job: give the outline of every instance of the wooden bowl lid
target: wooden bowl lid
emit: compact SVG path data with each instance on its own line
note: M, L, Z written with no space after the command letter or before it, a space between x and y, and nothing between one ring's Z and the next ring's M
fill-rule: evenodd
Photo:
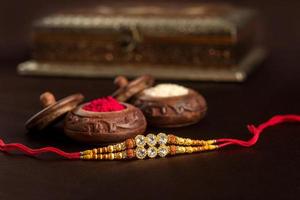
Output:
M116 77L115 81L114 81L117 86L119 86L119 89L112 94L113 97L119 101L124 102L125 102L132 97L143 91L143 90L152 86L153 86L154 82L154 78L152 76L148 75L144 75L135 79L130 82L128 82L127 78L123 76L120 76Z
M85 97L81 94L74 94L64 98L56 102L53 94L49 92L45 92L40 96L40 100L44 109L32 116L25 124L26 128L31 131L39 131L59 121L59 119L69 112L70 111L77 107L77 105L81 103Z

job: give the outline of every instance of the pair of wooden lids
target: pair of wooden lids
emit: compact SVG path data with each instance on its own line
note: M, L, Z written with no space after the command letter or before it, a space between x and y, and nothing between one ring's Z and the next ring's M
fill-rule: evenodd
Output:
M49 92L44 92L40 97L40 102L44 108L40 111L31 117L25 124L26 128L31 131L40 131L57 122L61 119L70 111L77 107L84 100L84 96L80 93L71 95L64 98L56 102L54 95ZM147 75L143 75L129 82L124 76L119 76L115 79L115 83L119 88L111 95L119 101L124 102L145 89L152 86L154 83L154 77Z

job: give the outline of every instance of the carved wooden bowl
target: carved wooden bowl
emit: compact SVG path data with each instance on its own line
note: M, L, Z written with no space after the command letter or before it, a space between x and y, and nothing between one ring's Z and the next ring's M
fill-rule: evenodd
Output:
M153 126L160 127L178 127L185 126L196 123L204 117L207 109L207 105L204 97L197 92L189 88L188 94L179 96L169 97L154 97L146 95L142 93L133 100L133 104L141 109L146 117L149 124Z
M136 135L144 133L147 123L145 118L142 112L137 108L129 104L121 103L126 107L124 110L111 112L93 112L84 110L83 108L85 104L79 106L68 114L65 119L65 124L64 128L65 134L72 138L81 142L97 143L100 142L118 142L123 141L128 138L135 137Z

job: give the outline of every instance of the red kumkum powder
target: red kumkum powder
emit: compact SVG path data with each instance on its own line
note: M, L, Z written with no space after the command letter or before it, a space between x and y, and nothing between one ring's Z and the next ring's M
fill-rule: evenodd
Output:
M125 109L125 106L124 106L117 101L117 100L110 96L107 97L96 99L90 102L83 107L83 109L87 111L98 112L105 112L120 111Z

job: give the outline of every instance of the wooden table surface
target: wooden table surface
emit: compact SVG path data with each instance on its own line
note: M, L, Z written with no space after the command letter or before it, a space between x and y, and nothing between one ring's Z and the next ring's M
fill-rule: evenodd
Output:
M69 161L51 156L43 156L38 158L0 153L0 199L159 199L299 199L300 191L300 124L288 124L268 129L262 136L257 145L251 148L232 147L218 151L161 159L138 161L109 161L99 162ZM267 44L270 50L269 57L251 77L247 82L240 84L228 83L224 84L193 82L178 82L181 84L195 89L204 95L208 102L209 108L207 117L198 124L183 128L162 130L176 135L203 139L227 137L247 139L251 136L245 126L250 123L258 124L277 114L300 114L300 70L299 63L300 41L299 10L300 5L296 0L289 3L276 0L274 4L260 3L256 6L262 10L265 18L267 33ZM74 79L31 77L24 77L16 75L16 65L22 60L16 55L16 59L0 61L0 137L7 142L20 142L35 148L51 145L69 151L78 151L92 146L76 143L64 136L62 130L57 126L37 135L28 134L24 127L24 122L34 113L40 109L38 98L39 94L46 90L52 91L59 98L78 92L84 93L87 100L111 94L115 89L112 83L112 79ZM157 132L163 129L147 129Z

